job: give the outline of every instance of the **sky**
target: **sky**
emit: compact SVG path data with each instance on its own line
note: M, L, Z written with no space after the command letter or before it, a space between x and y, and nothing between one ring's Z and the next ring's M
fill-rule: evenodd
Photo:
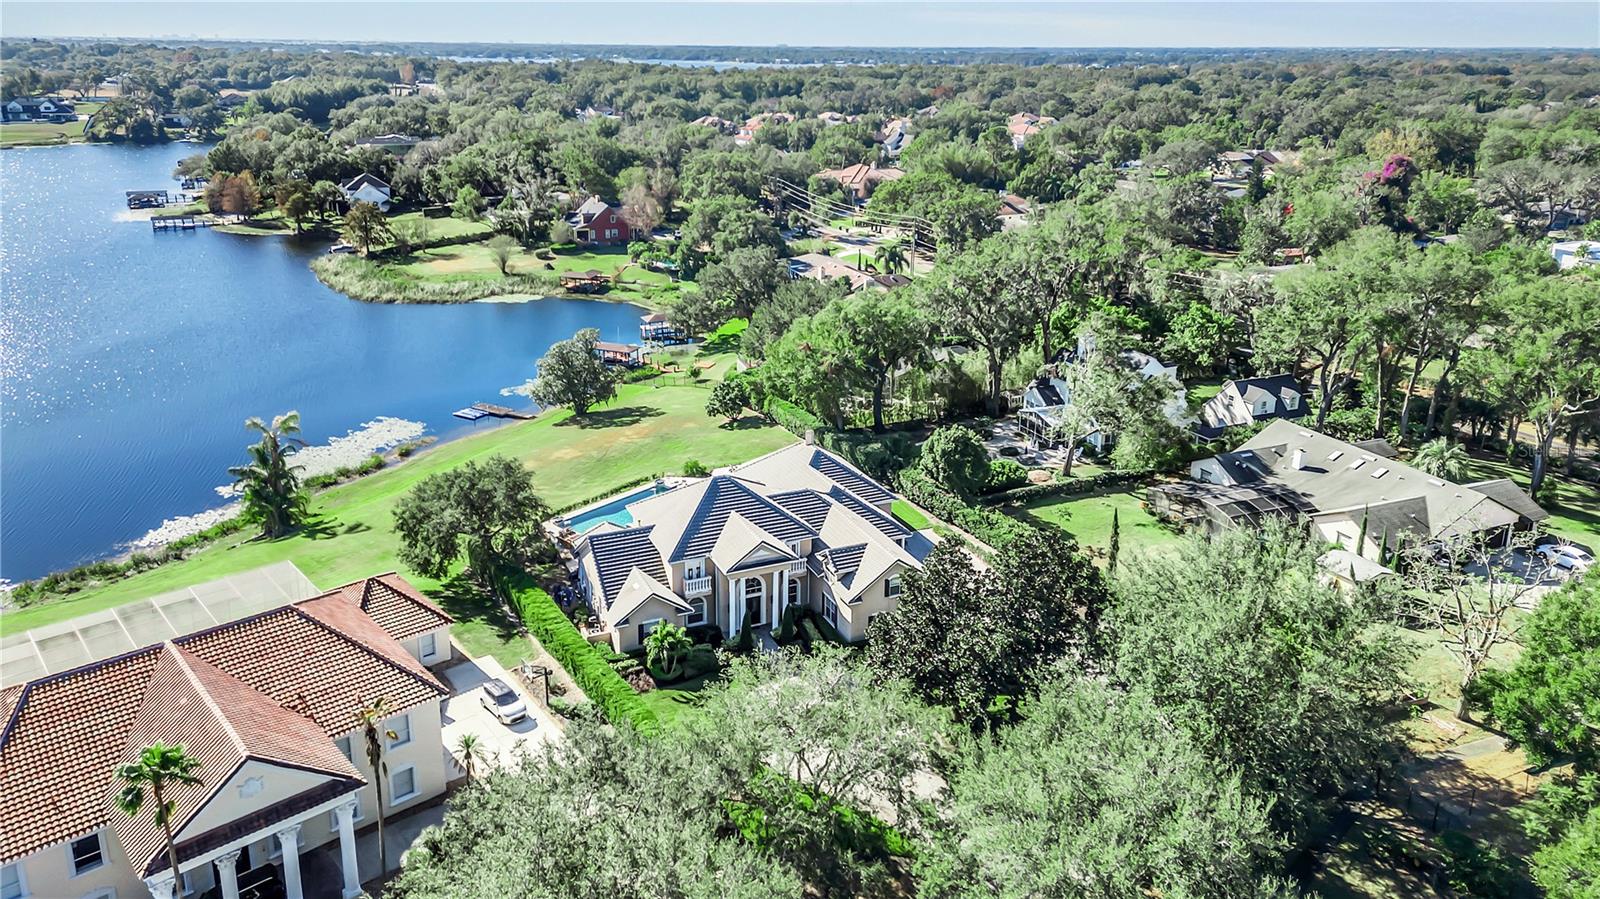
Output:
M437 41L460 42L951 47L1600 47L1600 0L1451 0L1208 2L1201 0L1166 2L959 2L768 0L613 2L343 2L324 0L217 0L213 2L16 2L0 0L0 34L9 37L141 37L322 41Z

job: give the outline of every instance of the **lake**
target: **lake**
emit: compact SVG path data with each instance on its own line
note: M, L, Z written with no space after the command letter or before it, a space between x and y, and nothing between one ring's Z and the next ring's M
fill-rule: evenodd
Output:
M452 418L451 412L478 400L527 407L526 399L500 397L500 389L525 382L548 346L584 327L598 327L606 339L637 339L637 306L570 299L448 305L379 305L352 301L322 286L306 265L326 243L207 232L154 233L144 221L127 221L123 190L176 188L170 174L178 159L204 149L190 143L150 147L92 145L0 151L0 577L17 581L108 555L170 519L219 507L227 468L245 460L244 418L299 410L305 441L320 445L386 416L416 422L441 439L495 426Z

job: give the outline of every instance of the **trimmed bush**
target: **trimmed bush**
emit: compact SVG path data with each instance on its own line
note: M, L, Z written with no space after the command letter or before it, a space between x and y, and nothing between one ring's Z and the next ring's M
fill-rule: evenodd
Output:
M967 505L958 497L915 469L901 471L898 480L900 491L906 498L972 534L992 547L1004 546L1026 533L1030 526L995 509Z
M825 427L820 419L808 411L794 404L776 397L769 397L764 412L780 426L803 438L808 430L819 434Z
M984 497L984 502L991 505L1012 504L1023 504L1048 497L1082 495L1104 488L1145 481L1154 474L1154 469L1111 471L1084 478L1076 478L1039 485L1030 485L1007 490Z
M989 471L984 483L983 493L990 494L1028 485L1028 470L1014 459L1002 458L990 461Z
M659 732L660 724L655 712L644 704L635 690L611 665L598 649L584 638L547 593L535 585L525 573L517 572L504 579L514 606L528 629L574 680L613 725L628 722L642 733L653 734Z

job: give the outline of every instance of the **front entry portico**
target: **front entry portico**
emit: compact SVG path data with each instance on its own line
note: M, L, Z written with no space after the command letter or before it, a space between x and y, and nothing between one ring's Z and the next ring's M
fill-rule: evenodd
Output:
M751 627L776 626L794 594L790 587L794 582L795 566L805 563L786 561L781 568L772 571L733 576L728 579L729 613L727 631L730 637L737 637L745 622L745 612L750 611Z
M187 847L180 841L180 869L186 876L202 870L214 865L214 875L221 899L240 899L240 862L249 863L248 846L267 840L277 849L281 878L286 899L306 899L301 877L302 823L318 816L333 815L336 823L342 878L340 895L345 899L352 899L362 892L357 860L354 823L358 802L357 793L351 791L315 805L310 808L185 858ZM177 899L175 877L169 872L163 872L144 879L153 899Z

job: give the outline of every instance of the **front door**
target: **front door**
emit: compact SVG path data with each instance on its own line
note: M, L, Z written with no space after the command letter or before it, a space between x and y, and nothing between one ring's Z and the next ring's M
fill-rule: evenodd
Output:
M767 618L765 606L765 584L764 579L758 576L745 579L745 604L749 612L751 626L760 626L767 623Z

